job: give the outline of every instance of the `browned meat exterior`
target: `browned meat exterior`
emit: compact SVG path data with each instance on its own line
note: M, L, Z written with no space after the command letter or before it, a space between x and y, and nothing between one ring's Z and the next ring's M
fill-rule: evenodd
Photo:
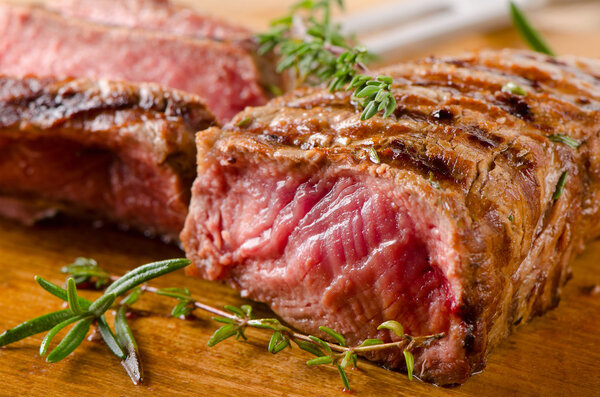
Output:
M415 348L415 373L425 380L441 384L460 383L484 367L489 350L510 333L514 327L555 306L570 272L568 263L583 247L584 241L600 234L599 210L600 198L600 62L578 59L550 58L537 53L508 51L484 51L455 58L433 58L397 65L381 72L393 76L397 109L391 117L361 121L348 93L309 89L293 92L262 107L245 110L221 130L214 127L198 135L198 177L193 187L192 202L181 241L194 265L191 274L229 283L249 298L266 302L286 321L304 331L325 337L317 328L322 324L342 332L353 345L367 338L396 339L386 331L375 330L385 320L398 320L412 336L443 332L446 336L427 347ZM368 357L394 369L405 367L400 350L375 353ZM583 143L576 149L548 138L561 133ZM502 87L509 82L522 87L526 95L503 92ZM558 181L566 171L568 176L561 195Z
M189 192L195 173L194 133L214 124L214 118L199 97L182 92L165 90L156 85L79 79L17 78L2 76L0 80L0 205L0 215L30 223L59 211L89 218L107 220L151 234L158 234L170 239L176 239L183 226L189 202Z
M154 82L171 88L180 89L200 95L219 120L228 120L245 107L264 104L268 98L261 85L261 78L252 55L237 44L206 39L187 38L160 32L103 26L72 18L67 18L40 8L0 3L0 73L18 76L30 74L45 76L91 77L118 79L137 82Z
M195 13L191 9L175 5L167 0L54 0L47 5L64 15L108 25L163 31L183 36L201 37L228 41L245 40L252 36L248 29L209 16Z

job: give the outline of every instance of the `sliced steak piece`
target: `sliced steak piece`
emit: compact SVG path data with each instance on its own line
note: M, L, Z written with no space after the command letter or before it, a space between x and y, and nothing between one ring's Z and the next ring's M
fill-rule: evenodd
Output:
M168 33L184 37L225 41L241 50L251 57L256 67L259 77L260 86L270 90L274 87L285 89L289 88L292 83L276 72L275 65L277 61L272 54L260 56L257 52L257 45L248 29L206 15L200 14L191 9L173 4L167 0L57 0L46 5L53 10L67 17L78 18L100 24Z
M344 334L352 345L369 338L397 339L387 331L375 329L383 321L398 320L412 336L445 332L442 339L414 349L416 375L438 384L460 383L485 366L487 353L517 325L555 306L570 272L568 262L582 249L584 240L600 235L600 139L600 69L580 60L562 60L527 52L487 51L454 58L434 58L403 64L380 72L393 76L398 107L392 117L362 121L347 92L330 93L319 89L300 90L272 101L266 106L245 111L222 129L212 128L198 135L198 176L193 187L190 211L181 237L187 253L196 266L189 273L213 280L222 280L239 289L244 296L270 304L274 311L299 330L325 337L317 327L324 324ZM400 349L376 352L368 357L394 369L405 367ZM577 149L548 139L555 134L564 134L584 143ZM502 90L509 81L522 87L528 94L523 96ZM565 172L569 176L560 195L559 181Z
M194 132L214 124L214 118L198 96L181 92L165 90L154 84L135 84L102 80L98 82L84 79L18 78L2 76L0 80L0 205L0 215L30 223L59 211L95 219L107 220L151 234L158 234L170 239L176 239L183 226L188 207L191 184L195 175Z
M204 99L209 107L220 120L227 120L246 107L265 103L267 98L260 85L260 77L252 57L237 45L218 41L187 38L156 32L102 26L75 19L66 18L40 8L0 3L0 73L18 76L33 74L46 76L101 77L140 82L152 82L198 94Z
M250 31L246 28L195 12L191 9L175 5L167 0L54 0L47 6L66 16L83 19L107 25L128 27L162 31L179 35L228 41L247 40L251 35Z

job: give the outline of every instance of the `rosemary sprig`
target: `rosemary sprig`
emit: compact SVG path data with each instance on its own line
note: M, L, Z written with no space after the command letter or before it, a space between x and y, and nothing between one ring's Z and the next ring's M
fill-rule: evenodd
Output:
M281 57L277 66L278 73L292 68L296 74L297 85L326 83L331 92L344 89L353 90L353 104L362 108L360 119L367 120L379 113L385 118L389 117L395 109L396 101L392 92L393 79L388 76L371 76L365 64L372 56L362 46L352 46L349 40L343 37L339 26L331 23L332 0L307 1L297 2L292 8L292 13L273 22L268 32L257 35L256 39L259 45L259 55L274 51ZM343 10L343 0L336 0L337 5Z
M141 266L127 273L110 285L98 299L92 302L78 295L75 278L68 277L66 290L38 276L34 278L42 288L53 295L69 303L69 309L54 312L27 321L7 331L0 335L0 347L42 332L49 331L43 340L40 347L40 355L45 356L54 337L62 330L71 324L75 324L59 343L46 357L47 362L54 363L62 360L75 350L83 341L92 324L96 323L103 339L113 353L121 359L124 366L140 376L132 376L132 380L137 384L141 381L141 367L130 364L135 358L135 343L124 317L120 318L121 308L115 321L117 338L104 318L104 313L110 309L117 297L135 288L141 284L160 276L182 268L190 264L188 259L173 259L153 263ZM71 268L78 276L81 283L86 283L92 278L96 278L96 286L99 278L105 278L108 273L101 271L96 265L86 267L86 270L78 266L82 263L82 258L78 258ZM87 264L92 263L91 259Z
M534 29L520 8L512 1L510 3L510 9L512 20L514 25L531 48L538 52L553 56L555 55L538 31Z
M349 366L356 367L360 354L383 349L401 349L404 355L409 379L413 378L414 360L411 349L428 344L443 337L444 333L415 337L405 334L401 324L393 320L382 323L377 330L388 330L396 335L400 340L387 343L380 339L367 339L357 346L349 346L344 336L333 329L323 326L318 328L336 343L328 342L316 336L298 333L275 318L255 318L251 305L234 306L226 305L223 310L202 303L193 298L187 288L167 288L159 289L145 284L145 282L188 265L189 261L183 258L144 265L131 271L119 278L111 276L96 265L89 267L66 267L73 270L67 280L67 290L36 276L36 281L48 292L69 303L69 309L55 312L30 320L7 331L0 335L0 347L41 332L49 331L40 346L40 355L45 355L53 338L64 328L75 323L69 332L47 357L47 362L57 362L66 357L79 346L94 323L108 347L120 360L134 384L141 383L143 375L138 347L127 321L126 314L130 307L137 302L145 292L176 299L177 303L171 313L174 317L188 316L197 309L214 314L213 320L224 324L213 333L208 342L210 348L230 338L246 339L245 330L251 328L272 332L267 348L268 352L276 354L294 345L316 357L305 362L309 366L331 365L336 369L345 388L350 391L350 385L346 370ZM78 295L73 273L77 274L82 285L88 285L99 278L107 278L107 283L112 282L100 297L92 302ZM127 294L118 304L113 333L103 314L113 306L117 297ZM79 257L75 262L88 264L92 261Z

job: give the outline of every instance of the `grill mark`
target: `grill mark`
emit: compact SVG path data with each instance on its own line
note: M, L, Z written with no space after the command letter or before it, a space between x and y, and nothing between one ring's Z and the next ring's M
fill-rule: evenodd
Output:
M525 98L521 96L500 91L496 93L497 105L505 110L512 115L520 118L527 121L533 121L534 117L530 106Z
M470 141L475 142L484 147L496 148L505 141L502 137L492 133L492 130L486 130L481 127L477 125L469 125L461 129L465 133Z
M490 103L480 98L474 97L472 92L465 92L463 97L453 97L451 101L444 105L457 104L464 108L469 107L483 113L483 109L487 109L491 113L494 107L508 113L508 114L529 121L533 120L532 114L537 108L542 109L545 117L547 117L547 113L546 109L560 109L564 111L548 122L536 124L536 128L542 129L549 133L553 132L555 127L564 125L564 121L565 117L573 121L581 122L586 119L590 125L595 125L595 122L590 122L590 116L596 115L596 111L583 109L574 104L580 98L573 98L573 102L562 98L557 97L551 93L546 92L539 95L531 94L527 96L527 102L522 98L499 91L496 95L502 100ZM447 85L437 86L439 90L448 90ZM553 101L556 106L548 107L548 101ZM431 82L430 87L434 86L439 83ZM556 122L559 118L561 122ZM456 89L449 89L455 91ZM502 117L498 115L495 117Z
M164 114L168 117L181 117L190 126L206 119L208 113L203 111L201 116L195 115L192 105L171 98L168 93L162 92L163 97L158 97L156 92L149 90L146 94L145 90L135 91L122 87L117 83L112 86L111 95L102 95L102 89L90 80L80 79L71 79L60 81L48 79L12 79L5 76L2 80L4 89L0 93L0 125L7 127L23 119L41 122L52 126L56 126L69 119L81 116L96 114L105 111L112 111L124 109L136 109L148 112L156 112ZM206 122L201 125L208 126Z
M396 162L413 165L415 169L419 170L422 175L427 176L433 173L437 179L443 179L458 184L465 176L469 166L462 164L464 160L455 155L452 155L446 150L439 154L448 154L448 160L444 159L442 155L431 154L427 153L427 147L420 150L416 146L408 144L400 139L393 139L388 146L389 151L384 151L384 156L389 157Z
M555 80L546 72L531 66L514 71L514 67L519 65L510 64L510 66L502 65L491 62L494 60L488 60L489 62L485 64L469 63L469 67L460 67L464 71L474 71L484 73L484 78L503 76L524 87L528 87L537 92L543 90L556 94L561 98L573 98L572 103L577 104L577 99L585 95L593 97L597 100L600 100L600 91L596 96L588 90L582 91L582 87L572 83L572 79L563 79L560 81ZM597 83L590 80L590 76L573 67L566 66L559 69L561 73L574 74L579 80L583 80L591 84ZM544 79L525 75L522 71L533 69L538 72L538 75L545 75ZM444 72L436 72L441 76L452 74L452 70L448 70ZM593 89L596 87L592 86L587 88ZM440 65L444 62L436 62ZM486 60L479 60L480 63ZM452 62L447 64L454 65ZM440 79L444 80L442 76Z
M555 78L551 76L552 71L546 71L533 64L524 66L512 61L508 64L502 64L496 63L494 59L485 58L480 60L482 66L487 67L500 72L510 73L516 77L519 76L530 81L536 81L536 84L543 85L545 89L556 90L561 95L573 95L574 93L578 95L583 95L594 98L596 100L600 100L600 93L596 88L596 95L591 91L582 91L582 87L573 83L575 80L579 83L584 82L588 83L593 86L588 88L595 89L592 84L596 84L596 81L588 79L590 75L584 74L580 71L571 70L561 67L556 67L554 71L560 73L562 76L574 74L575 78L571 77L567 78ZM536 62L547 66L547 63Z

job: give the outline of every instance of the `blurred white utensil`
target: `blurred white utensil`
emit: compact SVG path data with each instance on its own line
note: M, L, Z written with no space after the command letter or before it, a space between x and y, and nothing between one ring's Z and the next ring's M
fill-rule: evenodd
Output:
M397 53L405 53L423 46L442 40L446 40L465 31L480 30L488 30L501 26L509 21L509 0L412 0L378 6L363 12L348 16L340 20L344 33L356 35L369 51L385 58ZM515 0L516 5L525 10L529 10L540 7L545 4L548 0Z

